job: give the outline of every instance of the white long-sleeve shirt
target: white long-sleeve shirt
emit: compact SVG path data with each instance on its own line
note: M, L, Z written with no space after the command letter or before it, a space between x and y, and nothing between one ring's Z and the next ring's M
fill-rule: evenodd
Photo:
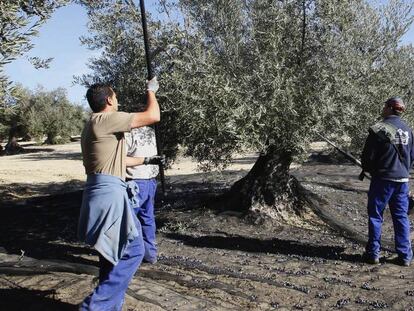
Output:
M127 155L133 157L145 157L157 155L155 132L153 128L145 126L147 127L135 128L129 132L125 133L125 138L127 149ZM132 179L149 179L154 178L158 175L159 171L159 167L156 165L138 165L140 166L127 167L126 171L127 171L126 177Z

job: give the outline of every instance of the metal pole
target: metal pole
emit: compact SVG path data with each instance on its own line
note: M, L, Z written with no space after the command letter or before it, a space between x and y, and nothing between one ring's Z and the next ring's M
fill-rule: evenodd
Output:
M151 67L151 57L150 52L149 41L147 23L145 7L145 3L144 0L140 0L140 8L142 25L143 31L144 43L145 53L147 68L148 76L148 80L150 80L154 77L152 65Z
M140 4L141 18L143 31L144 43L145 53L147 68L148 76L148 80L151 80L154 76L153 69L151 63L151 57L148 32L145 6L144 0L140 0ZM159 166L160 180L161 178L162 193L165 198L165 194L166 196L165 181L164 168L161 163ZM159 142L158 128L155 124L156 146L158 155L161 155L161 150Z
M352 162L358 166L362 168L362 165L360 161L347 152L343 150L334 144L334 143L324 136L317 132L316 133L316 134L330 145L332 146L338 151L346 157ZM371 177L363 171L362 171L358 177L361 181L364 177L371 180Z

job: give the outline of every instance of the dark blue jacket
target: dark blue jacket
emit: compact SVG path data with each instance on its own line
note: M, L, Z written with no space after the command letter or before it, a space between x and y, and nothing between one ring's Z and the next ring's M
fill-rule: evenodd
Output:
M412 129L398 116L392 115L385 118L382 122L390 124L396 129L396 131L393 143L384 139L380 136L370 129L363 151L361 161L364 171L369 172L374 177L378 177L384 179L395 179L395 180L407 178L409 177L409 171L412 166L414 159L414 143Z

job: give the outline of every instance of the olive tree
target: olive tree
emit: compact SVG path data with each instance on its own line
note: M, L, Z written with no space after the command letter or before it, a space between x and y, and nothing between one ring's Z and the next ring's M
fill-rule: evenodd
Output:
M187 131L184 140L190 154L203 163L216 164L230 159L235 152L246 148L260 151L260 156L247 176L235 184L228 195L230 207L262 211L276 217L296 206L296 182L289 174L290 163L304 155L316 132L340 138L348 137L358 146L365 135L364 128L377 117L382 102L391 95L398 94L410 100L409 90L413 86L412 76L405 76L414 66L409 63L413 53L412 47L399 47L399 41L412 22L412 1L392 1L386 6L374 6L369 1L263 1L180 1L186 20L189 48L183 51L181 65L167 77L177 83L170 89L177 111L186 109L192 113L180 114L180 119ZM387 78L391 71L395 78Z
M253 149L260 154L251 171L241 180L235 183L227 196L229 206L236 209L264 212L272 217L277 218L297 207L296 182L289 172L292 161L302 159L317 131L337 138L350 137L354 146L359 145L365 134L363 129L374 120L384 99L396 93L411 101L413 48L399 46L401 38L413 21L411 1L395 0L383 5L364 0L337 1L317 0L289 0L285 1L241 0L165 0L160 2L164 17L160 20L150 19L155 67L162 83L159 98L165 115L172 116L165 124L163 134L171 145L179 144L206 169L222 167L230 163L235 153ZM103 54L91 63L94 75L83 77L83 81L110 80L125 94L124 103L131 103L139 97L133 90L139 90L144 76L143 50L139 16L131 8L132 1L107 1L105 6L90 9L90 25L91 35L85 42L92 48L102 48Z
M7 140L6 148L6 153L15 153L22 150L17 141L18 137L24 137L28 133L21 116L25 115L29 107L30 91L18 84L14 87L10 96L3 97L3 104L0 108L0 140Z
M1 103L0 118L10 120L19 114L15 111L14 100L14 91L13 82L5 75L4 70L5 65L22 56L33 48L32 38L38 34L39 28L43 25L56 9L69 2L69 0L48 0L42 1L20 0L9 0L7 1L0 1L0 20L1 24L0 39L0 97ZM17 126L8 126L6 130L8 130L8 139L7 148L9 152L19 148L16 138L17 132ZM38 57L29 57L28 60L37 68L47 68L51 58L45 59L41 59ZM4 132L6 126L3 122L1 131Z
M71 136L80 134L83 125L86 117L86 113L82 107L73 104L67 99L66 90L61 88L51 91L45 90L41 87L34 91L29 90L20 85L16 85L13 90L13 95L8 100L7 109L0 108L0 139L9 138L8 144L13 144L13 149L6 145L6 154L14 154L23 150L17 143L17 138L33 139L40 143L53 144L69 142ZM13 138L9 137L9 133L13 133Z
M86 117L85 112L81 106L74 105L67 99L66 90L61 88L51 91L47 91L40 88L34 92L30 98L29 103L22 118L22 122L28 134L39 142L44 142L46 144L59 144L69 142L71 136L80 134ZM44 137L47 138L43 141Z

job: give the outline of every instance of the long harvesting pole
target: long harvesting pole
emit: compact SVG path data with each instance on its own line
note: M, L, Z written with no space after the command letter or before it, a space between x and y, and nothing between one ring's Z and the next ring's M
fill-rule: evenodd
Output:
M148 80L150 80L154 77L153 68L151 64L151 56L150 49L148 32L146 15L145 6L144 0L140 0L140 5L141 17L143 33L145 53L146 63L147 64ZM160 164L159 167L160 176L163 196L165 197L166 193L165 184L165 177L163 164ZM158 128L155 124L156 146L158 155L161 155L161 149L159 141Z
M151 63L151 56L150 51L149 40L147 24L146 13L145 8L145 4L144 0L140 0L140 8L142 25L144 41L145 54L147 67L148 76L148 80L152 79L154 77L153 70Z

